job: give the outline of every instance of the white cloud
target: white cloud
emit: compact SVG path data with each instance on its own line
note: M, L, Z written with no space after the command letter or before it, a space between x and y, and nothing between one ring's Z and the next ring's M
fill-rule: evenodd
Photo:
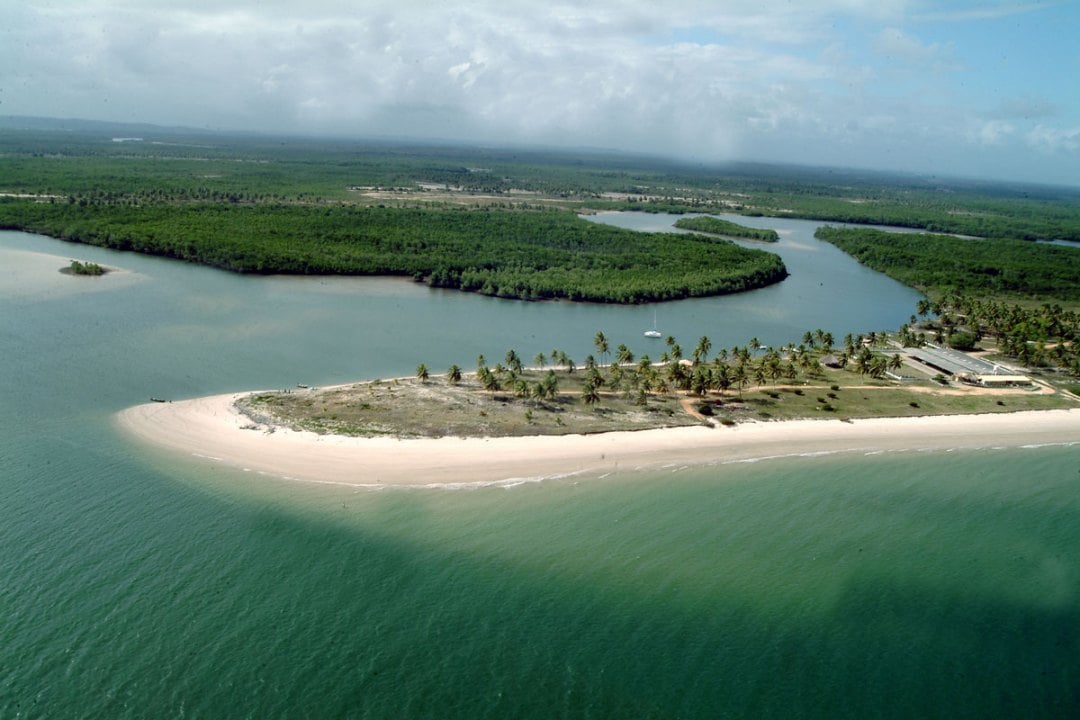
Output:
M969 141L986 146L1001 146L1016 132L1016 128L1010 123L1000 120L990 120L975 123L974 127L969 131L968 136Z
M1080 127L1066 128L1056 128L1038 125L1027 134L1026 141L1030 146L1043 153L1052 154L1065 152L1074 153L1080 150Z
M943 70L956 68L953 58L953 48L939 43L923 44L917 39L894 27L890 27L879 32L875 40L875 49L881 54L893 60L899 61L911 66L932 68L936 70Z
M861 164L933 153L932 147L958 145L983 148L1068 146L1076 138L1067 132L1022 124L1046 116L1058 106L1014 90L985 119L956 97L954 79L966 58L950 41L925 42L906 28L922 30L936 4L928 0L791 0L573 1L479 0L451 3L387 0L244 1L240 0L29 0L11 7L0 30L0 113L68 116L275 131L332 132L359 135L414 135L474 141L594 145L714 159L741 157ZM977 2L966 9L986 13L1027 12L1023 3ZM996 100L983 100L977 107L992 108Z

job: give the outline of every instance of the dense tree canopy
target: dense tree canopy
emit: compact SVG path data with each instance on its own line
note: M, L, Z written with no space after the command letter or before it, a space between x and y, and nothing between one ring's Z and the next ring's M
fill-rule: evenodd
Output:
M40 232L67 240L182 259L238 272L308 274L406 275L438 287L454 288L502 297L633 303L732 293L775 283L787 275L781 259L771 253L741 248L728 241L701 235L640 233L585 221L568 212L552 211L437 209L213 203L163 204L132 206L113 204L48 203L12 200L0 203L0 227Z
M1080 249L1016 240L994 239L971 239L952 236L909 233L892 233L874 229L822 227L817 230L816 237L831 243L853 256L862 263L916 288L939 294L955 290L970 294L1080 300Z
M775 230L753 228L711 216L699 216L688 218L680 218L674 225L679 228L699 232L751 239L769 242L776 242L780 237Z

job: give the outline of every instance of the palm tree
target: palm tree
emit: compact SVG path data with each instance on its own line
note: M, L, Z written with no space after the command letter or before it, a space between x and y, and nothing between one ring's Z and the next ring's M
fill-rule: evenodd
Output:
M625 344L620 344L617 349L617 362L621 364L632 364L634 361L634 355Z
M429 378L429 373L428 369L424 363L420 363L416 369L416 376L418 380L422 383L426 383Z
M612 390L616 391L620 389L623 380L625 376L625 374L621 366L616 364L611 367L609 374L609 381L608 383Z
M868 348L863 347L856 357L856 365L858 372L862 375L869 373L872 367L873 355Z
M462 373L460 367L453 363L448 370L447 375L448 381L452 384L456 385L462 380Z
M553 370L549 370L543 381L543 385L546 397L553 400L558 396L559 388L559 382L558 377Z
M742 391L749 379L746 366L744 363L740 362L733 370L731 379L734 384L738 386L740 397L742 396Z
M598 331L594 338L594 344L597 349L602 365L609 351L609 344L605 335L602 331Z
M706 358L712 346L711 342L708 337L703 335L699 340L693 353L694 363L698 364Z
M720 392L722 397L723 392L729 389L732 383L732 376L731 367L725 363L720 363L716 365L712 374L712 383Z
M903 360L900 353L897 353L892 355L889 361L888 366L889 369L895 372L900 370L903 366Z
M775 386L779 378L783 375L783 371L779 356L772 356L766 364L766 371Z
M515 350L511 349L506 353L506 363L509 368L516 373L520 373L522 370L522 363L518 355Z
M547 397L547 391L544 384L538 381L531 386L531 397L536 401L541 401Z
M673 387L680 390L688 390L690 377L683 365L679 363L673 363L668 366L667 373L667 378L671 383Z
M698 396L705 396L711 384L711 372L708 368L699 365L694 371L690 380L690 392Z
M598 386L591 382L586 382L582 390L582 399L585 404L591 406L600 402L600 396Z
M546 365L546 357L543 352L539 352L534 358L534 364L542 371Z
M499 378L496 374L484 367L482 372L479 373L480 379L484 389L494 394L501 389Z

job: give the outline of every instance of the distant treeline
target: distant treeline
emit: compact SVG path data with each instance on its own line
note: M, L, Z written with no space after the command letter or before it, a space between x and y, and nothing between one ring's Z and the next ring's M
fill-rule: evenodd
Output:
M672 162L646 156L319 140L139 129L146 141L116 143L100 129L77 127L68 132L0 129L0 192L44 194L86 203L134 204L215 201L234 203L374 203L355 188L392 188L412 192L407 201L387 199L388 203L440 203L421 184L443 185L460 190L459 202L470 203L469 193L516 206L536 200L535 192L565 208L622 209L683 212L734 212L751 216L795 217L830 221L899 226L993 238L1080 240L1080 189L956 180L819 168L734 164L712 166Z
M71 241L176 258L238 272L302 274L407 275L431 285L509 298L635 303L724 294L758 288L781 280L788 274L778 255L739 247L730 241L701 235L641 233L585 221L566 211L479 210L210 203L135 205L27 201L10 198L0 202L0 228L36 232Z
M700 232L771 242L777 242L780 235L773 229L758 229L745 226L715 217L704 215L690 218L681 218L674 223L677 228Z
M1074 301L1080 299L1080 249L1016 240L992 239L968 239L945 235L894 233L862 228L838 228L825 226L817 230L816 237L831 243L866 265L906 284L937 295L956 291L971 295L1051 298Z

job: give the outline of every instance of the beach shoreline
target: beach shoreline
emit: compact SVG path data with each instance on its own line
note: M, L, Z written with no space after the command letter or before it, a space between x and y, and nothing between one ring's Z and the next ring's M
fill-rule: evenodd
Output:
M235 407L236 400L250 393L231 393L174 402L141 404L118 413L115 422L128 435L146 444L244 470L290 480L367 487L404 486L471 486L532 481L570 475L594 477L622 472L829 454L1015 447L1080 443L1080 409L850 420L797 420L743 423L730 427L701 426L564 436L408 438L328 436L257 424Z

